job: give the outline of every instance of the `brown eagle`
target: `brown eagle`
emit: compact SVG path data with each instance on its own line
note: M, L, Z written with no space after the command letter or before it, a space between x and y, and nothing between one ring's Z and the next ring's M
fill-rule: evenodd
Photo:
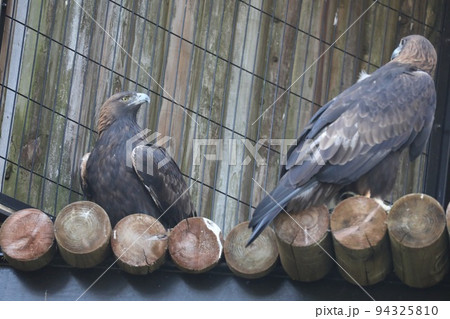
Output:
M136 121L137 112L142 104L150 101L149 97L145 94L133 92L123 92L112 95L103 105L100 110L98 124L98 139L92 151L83 156L80 168L81 185L87 199L97 203L106 211L113 227L121 218L134 213L143 213L156 217L166 227L171 228L184 218L195 215L195 211L189 195L187 186L179 168L163 147L149 143Z
M312 118L299 137L296 145L289 149L286 164L282 169L282 174L277 186L256 208L249 224L253 231L247 246L251 243L272 220L286 207L286 211L297 211L328 202L343 190L381 199L392 191L399 164L399 158L402 151L408 149L410 161L419 156L425 147L433 124L436 101L436 95L433 77L437 57L434 47L427 39L419 35L411 35L401 39L400 43L393 53L390 61L371 74L364 77L323 106Z

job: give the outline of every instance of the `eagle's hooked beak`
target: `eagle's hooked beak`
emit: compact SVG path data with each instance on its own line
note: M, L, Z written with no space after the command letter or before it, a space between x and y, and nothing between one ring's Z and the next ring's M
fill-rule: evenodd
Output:
M392 60L397 57L400 53L403 47L403 46L401 43L393 52L391 56L391 60Z
M146 102L150 102L150 99L148 95L143 93L134 93L136 94L132 95L128 102L128 104L126 104L127 108L133 109L137 109L143 104Z

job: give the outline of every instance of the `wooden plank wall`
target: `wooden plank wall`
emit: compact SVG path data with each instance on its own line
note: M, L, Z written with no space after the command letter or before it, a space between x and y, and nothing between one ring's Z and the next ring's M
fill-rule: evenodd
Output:
M280 155L286 144L296 138L305 124L318 108L357 80L360 70L372 72L387 61L402 36L414 33L424 34L438 47L441 33L443 0L418 1L414 0L331 0L277 0L218 1L172 0L144 1L133 0L67 1L49 1L10 0L8 6L0 59L1 95L0 111L1 129L0 160L1 192L54 214L69 202L82 199L78 176L78 164L82 155L91 149L95 140L95 115L104 100L115 91L132 90L149 93L152 102L138 114L141 126L171 137L170 150L192 186L191 192L200 214L213 219L227 233L236 223L248 219L251 210L276 183L279 173ZM423 169L426 159L424 155L414 163L403 162L391 201L405 193L422 190ZM199 139L214 139L216 146L201 146ZM250 148L257 148L262 165L251 156ZM221 156L221 161L207 160L215 154Z

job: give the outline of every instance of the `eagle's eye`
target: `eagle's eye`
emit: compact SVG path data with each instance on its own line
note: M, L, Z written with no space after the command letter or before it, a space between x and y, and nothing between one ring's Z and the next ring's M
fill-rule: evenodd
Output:
M406 39L402 39L400 43L401 46L404 46L406 43Z
M125 102L129 100L129 96L125 96L120 99Z

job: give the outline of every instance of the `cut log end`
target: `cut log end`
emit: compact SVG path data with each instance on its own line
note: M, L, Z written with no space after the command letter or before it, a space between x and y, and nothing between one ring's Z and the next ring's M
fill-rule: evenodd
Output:
M329 257L333 255L330 233L329 235L329 213L326 205L315 207L311 207L303 211L279 214L274 221L274 226L279 254L282 266L291 279L301 281L309 282L321 279L330 271L333 265L333 260Z
M366 249L376 245L386 236L387 227L386 223L387 215L381 206L373 199L361 196L355 196L342 201L336 206L331 217L330 225L333 236L340 244L349 249L357 250L360 249Z
M223 238L220 228L213 222L207 218L199 217L192 217L183 220L170 231L168 247L171 258L178 268L184 271L192 273L200 273L208 271L217 265L222 255L223 247Z
M118 262L119 267L130 274L143 275L153 272L157 269L164 263L166 254L168 237L166 229L158 220L151 216L143 214L133 214L127 216L119 221L113 230L111 237L111 244L112 250Z
M407 285L412 287L421 288L429 287L434 285L441 281L449 270L448 241L447 234L445 231L445 214L441 205L433 198L424 194L408 194L397 200L392 207L388 217L388 227L394 265L394 270L397 276Z
M109 253L109 247L111 232L111 225L107 214L100 206L92 202L86 201L78 201L70 204L63 208L58 214L55 221L55 236L61 255L66 262L74 267L85 268L93 267L103 261Z
M243 222L234 227L227 236L224 246L224 255L228 266L232 272L238 276L250 279L259 278L265 276L275 267L278 259L278 251L274 231L270 228L266 228L251 245L245 247L249 239L252 232L248 227L249 222Z
M388 219L388 224L390 236L403 245L413 248L427 247L437 240L441 236L445 229L445 214L441 205L433 198L424 194L408 194L397 200L392 207Z
M361 196L356 196L344 200L336 206L331 216L330 226L332 234L333 243L340 274L350 283L366 286L375 284L383 280L391 272L392 264L386 223L387 215L383 208L373 199Z
M320 241L329 230L329 213L326 205L321 205L323 206L314 207L298 212L286 213L282 213L278 215L274 222L275 231L278 237L285 242L293 246L302 247L306 247L315 244Z
M9 216L3 224L0 230L0 244L5 258L11 266L17 269L25 271L31 271L39 269L47 265L51 260L56 250L56 246L54 242L54 235L53 224L51 220L46 214L39 210L30 208L18 211Z

